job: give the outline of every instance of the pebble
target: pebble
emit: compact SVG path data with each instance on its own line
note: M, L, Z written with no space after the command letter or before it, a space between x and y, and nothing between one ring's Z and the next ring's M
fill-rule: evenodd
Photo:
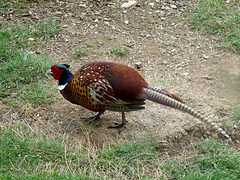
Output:
M211 76L204 76L205 79L210 80L212 80L215 79Z
M29 41L34 41L34 38L28 38Z
M82 8L86 8L87 7L86 4L79 4L78 6Z
M153 7L154 5L154 3L148 3L150 4L148 5Z
M124 22L126 25L130 23L128 22L130 21L126 20Z
M138 69L142 69L142 67L143 67L141 62L136 62L135 64L135 68Z
M182 74L185 76L188 76L189 74L190 73L186 72Z
M203 53L203 58L206 59L210 58L208 57L210 56L208 56L204 54Z
M171 6L172 9L177 9L177 6L173 4Z
M58 11L56 12L55 13L55 14L60 15L62 15L62 12Z
M36 53L37 54L41 54L41 51L40 50L36 50L35 54Z
M170 7L166 6L162 6L161 9L164 10L170 10Z
M138 2L134 1L128 1L128 2L121 5L121 8L128 8L132 6Z

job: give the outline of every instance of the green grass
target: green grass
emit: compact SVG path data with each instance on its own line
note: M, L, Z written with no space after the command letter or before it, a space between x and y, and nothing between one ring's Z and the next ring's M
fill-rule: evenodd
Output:
M85 43L85 45L87 48L96 47L94 48L99 47L104 44L103 41L99 40L97 40L93 42L89 42Z
M119 45L120 46L115 47L117 46L113 46L110 51L110 53L114 54L118 56L124 56L130 52L127 50L127 47Z
M3 130L2 128L0 131L0 141L1 145L0 154L0 179L31 179L35 178L40 179L50 178L54 179L77 178L83 177L80 175L70 174L72 166L80 166L79 161L81 154L76 152L69 148L66 144L67 139L63 136L50 139L42 134L40 137L36 134L27 129L25 126L16 126ZM62 171L66 172L68 173L59 173Z
M240 154L233 151L227 146L222 143L216 140L210 139L198 142L194 145L196 149L195 148L196 155L190 158L185 158L179 161L174 161L167 163L163 167L165 170L165 176L169 179L178 179L191 180L196 179L194 180L201 179L214 179L218 180L222 179L226 180L227 179L231 180L236 179L240 179Z
M238 126L238 130L240 133L240 109L237 108L233 110L233 112L234 114L232 119L234 123L236 126L237 128Z
M157 143L154 139L147 137L144 139L136 141L131 141L120 144L116 144L102 149L81 145L76 147L71 146L72 139L68 136L63 136L59 137L41 133L35 133L31 131L25 126L21 125L17 125L4 129L0 128L0 141L1 145L0 154L0 179L30 179L34 178L41 179L129 179L219 179L240 179L240 155L232 150L226 145L214 139L204 140L190 146L191 155L185 154L177 160L164 160L158 152L156 147ZM186 158L187 155L190 157Z
M6 13L8 9L9 10L16 11L16 12L20 13L24 12L22 11L27 8L26 5L26 1L24 0L17 0L13 2L10 0L1 0L0 3L0 15Z
M120 21L120 13L118 12L114 12L112 15L112 17L116 20Z
M15 1L11 0L1 0L0 3L0 15L10 11L16 12L16 13L20 14L24 12L24 10L28 9L28 3L33 2L37 2L39 3L43 1L51 1L49 0L13 0Z
M82 57L83 57L87 56L87 52L84 50L79 50L75 51L75 53L73 54L73 58L78 59Z
M8 105L14 105L15 107L19 107L24 103L28 102L37 105L47 104L53 100L53 92L50 91L50 86L48 82L46 82L46 78L45 72L51 67L53 63L47 56L43 55L34 55L28 54L28 51L33 51L38 48L45 47L47 40L56 34L60 32L60 25L58 25L54 19L49 21L45 21L37 24L29 25L18 24L14 25L3 24L1 27L0 36L0 79L0 98L7 98ZM35 40L29 40L29 38L33 38Z
M143 171L151 171L156 166L157 158L157 152L150 142L131 142L120 144L98 151L93 148L72 148L70 146L71 139L64 136L51 138L44 134L37 134L29 130L24 126L11 126L7 129L0 129L0 140L1 144L0 155L0 169L1 179L6 179L10 178L23 179L25 178L30 179L38 176L44 179L47 178L58 178L63 179L67 177L77 179L81 178L88 179L110 179L115 178L118 176L127 179L135 178L138 179L147 179L151 177L151 173L146 173Z
M115 177L119 174L122 178L127 179L146 179L151 177L151 173L147 173L145 172L150 172L157 167L157 160L158 158L156 149L152 145L149 141L143 142L136 142L132 141L132 142L123 143L101 151L98 156L99 161L97 166L100 170L105 171L107 171L107 174L113 177Z
M164 85L166 84L166 82L163 78L159 77L160 78L154 78L154 81L159 82Z
M228 5L225 0L201 0L197 6L191 9L187 16L192 28L197 29L203 32L220 35L221 37L221 47L233 49L240 52L240 11L237 7L240 5L240 1L231 1Z

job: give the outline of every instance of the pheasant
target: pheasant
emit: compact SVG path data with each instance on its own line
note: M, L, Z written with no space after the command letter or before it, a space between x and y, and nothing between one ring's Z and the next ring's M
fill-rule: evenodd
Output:
M52 74L53 78L58 81L58 88L65 99L74 104L80 105L94 112L98 112L95 116L91 117L93 121L100 118L100 115L106 110L120 112L122 113L122 123L116 126L112 126L109 128L120 128L119 133L123 130L127 122L125 116L125 112L141 110L144 109L145 100L148 100L167 106L180 110L200 119L201 120L210 124L228 140L232 141L229 135L224 130L197 111L183 103L181 99L175 95L163 89L151 86L133 69L125 65L111 62L92 62L86 64L77 71L74 76L69 70L70 66L66 64L55 65L46 73Z

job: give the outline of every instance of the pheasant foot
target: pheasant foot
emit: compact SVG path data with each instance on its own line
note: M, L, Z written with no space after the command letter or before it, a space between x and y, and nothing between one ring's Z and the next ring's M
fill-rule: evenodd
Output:
M86 117L81 117L81 119L86 119L90 120L89 123L90 124L91 124L95 121L97 120L101 120L100 116L102 116L100 115L104 113L102 112L97 112L99 113L92 115L94 116Z
M117 122L115 126L110 126L107 128L119 128L121 129L117 132L120 134L126 125L127 123L125 116L125 114L126 113L122 112L122 123L118 124Z

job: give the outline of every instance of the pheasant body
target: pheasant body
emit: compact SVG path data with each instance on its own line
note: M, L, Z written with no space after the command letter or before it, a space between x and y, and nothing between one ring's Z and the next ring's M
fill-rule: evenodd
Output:
M145 100L150 100L188 113L210 124L215 128L231 142L231 139L224 130L198 112L184 104L180 98L173 94L172 94L165 90L150 86L136 71L129 67L118 63L104 62L93 62L85 65L77 71L74 76L68 69L70 65L55 65L49 71L55 79L59 81L59 88L60 92L64 97L66 99L72 103L82 106L92 111L99 112L94 119L99 118L100 115L106 110L122 112L122 118L121 131L126 124L125 114L123 113L130 111L134 111L144 109Z
M68 100L73 103L80 105L92 111L98 112L102 112L106 110L121 111L132 111L123 106L129 106L134 104L137 107L143 104L144 99L139 98L139 94L141 94L144 87L148 86L147 82L137 73L131 68L127 66L121 64L101 62L93 62L86 65L79 69L76 73L70 80L65 87L65 88L60 90L61 94ZM141 109L144 107L138 107Z

